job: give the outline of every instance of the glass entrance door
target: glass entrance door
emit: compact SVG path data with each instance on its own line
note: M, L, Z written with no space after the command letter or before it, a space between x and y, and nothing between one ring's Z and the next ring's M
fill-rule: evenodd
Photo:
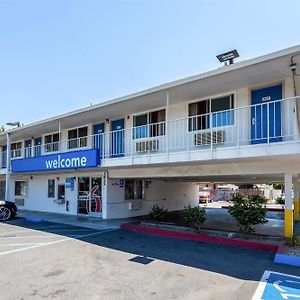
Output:
M96 217L102 217L102 181L101 177L78 177L78 214L88 215Z

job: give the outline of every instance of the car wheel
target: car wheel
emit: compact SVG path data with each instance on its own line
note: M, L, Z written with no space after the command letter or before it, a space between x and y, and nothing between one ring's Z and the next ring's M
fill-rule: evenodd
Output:
M5 221L9 220L12 216L12 212L9 208L5 206L1 206L0 209L0 221Z

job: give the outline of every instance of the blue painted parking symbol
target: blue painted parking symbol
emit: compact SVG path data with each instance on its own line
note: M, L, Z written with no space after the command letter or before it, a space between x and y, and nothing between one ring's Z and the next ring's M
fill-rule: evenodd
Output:
M279 299L298 300L300 299L300 277L291 275L285 274L269 271L265 271L265 272L253 297L252 300L275 300Z

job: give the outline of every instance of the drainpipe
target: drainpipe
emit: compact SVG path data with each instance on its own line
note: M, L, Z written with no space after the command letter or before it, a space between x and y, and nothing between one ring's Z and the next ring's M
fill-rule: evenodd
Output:
M5 195L5 199L6 201L10 201L10 181L11 163L11 146L10 135L11 134L7 133L7 145L6 162L6 184Z

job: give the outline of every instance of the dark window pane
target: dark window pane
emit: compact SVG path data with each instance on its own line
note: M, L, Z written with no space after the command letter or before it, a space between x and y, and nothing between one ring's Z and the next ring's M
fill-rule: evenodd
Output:
M234 107L232 105L233 95L229 95L227 96L221 97L219 98L215 98L211 100L211 112L214 112L228 110Z
M50 179L49 181L48 179L48 198L54 198L55 196L55 181L54 179Z
M74 130L69 130L68 133L68 139L76 139L77 137L77 129L72 129Z
M65 199L65 185L58 185L58 199Z
M83 128L79 128L78 131L78 137L83 137L87 136L88 128L86 127L81 127Z
M45 136L45 144L50 143L52 143L52 135L49 135Z
M59 133L55 133L57 134L53 134L53 142L58 142L59 140Z
M134 199L134 180L125 180L125 199L127 200Z
M147 125L148 121L147 114L142 114L144 115L134 116L134 126L137 127L135 126L140 126Z

